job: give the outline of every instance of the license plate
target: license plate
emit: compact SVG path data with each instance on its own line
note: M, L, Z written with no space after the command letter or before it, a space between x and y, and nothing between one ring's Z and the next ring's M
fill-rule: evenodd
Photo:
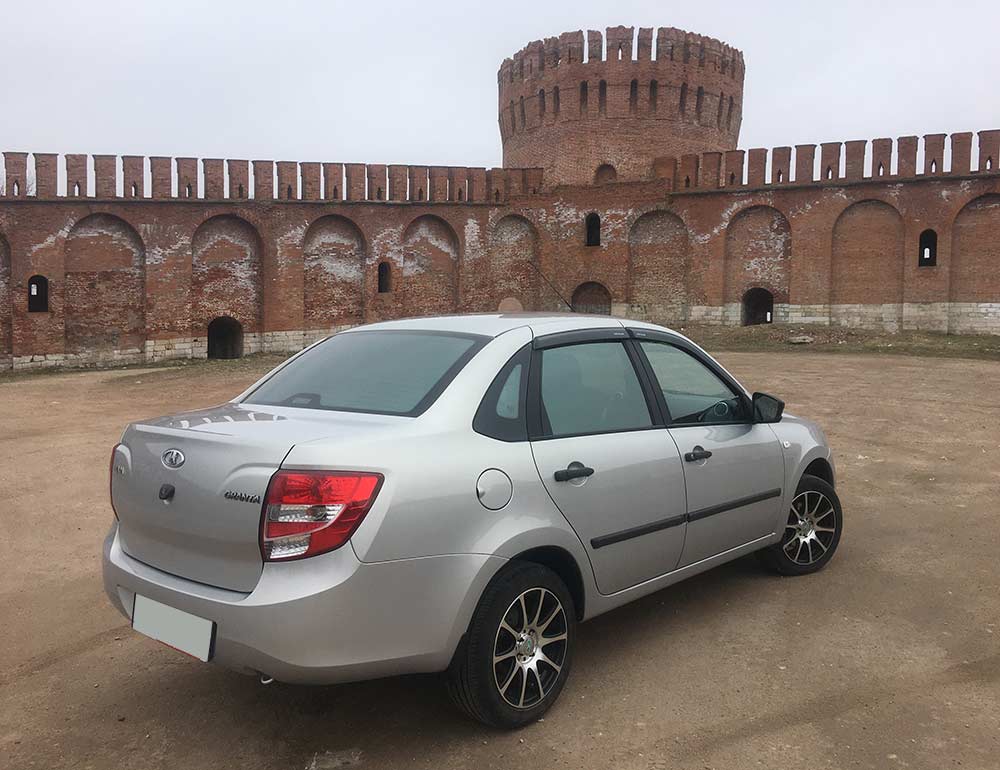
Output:
M159 641L179 651L206 662L212 657L216 623L136 594L133 608L132 626L134 630Z

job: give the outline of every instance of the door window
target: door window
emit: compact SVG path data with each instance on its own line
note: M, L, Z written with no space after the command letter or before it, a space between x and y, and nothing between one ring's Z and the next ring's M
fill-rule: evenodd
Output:
M541 352L540 389L543 433L550 436L565 436L634 430L652 427L652 420L637 374L623 345L619 342L594 342L546 349Z
M664 397L673 424L711 424L747 422L744 402L725 382L694 356L670 344L642 341L640 345L652 368Z

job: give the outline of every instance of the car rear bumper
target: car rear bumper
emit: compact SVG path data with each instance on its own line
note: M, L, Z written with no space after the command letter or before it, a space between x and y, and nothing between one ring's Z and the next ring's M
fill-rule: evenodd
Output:
M474 554L449 555L370 563L359 561L350 545L324 555L298 561L265 564L258 585L248 594L211 587L168 574L134 559L121 549L115 524L105 541L103 551L103 576L106 593L114 606L130 619L135 593L217 623L212 661L244 673L265 675L284 682L310 684L346 682L400 674L442 671L447 667L486 584L505 561L500 557Z

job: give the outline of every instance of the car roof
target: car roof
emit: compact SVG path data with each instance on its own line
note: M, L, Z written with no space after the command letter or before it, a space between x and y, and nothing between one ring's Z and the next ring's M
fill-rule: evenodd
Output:
M444 315L384 321L356 327L348 331L387 330L396 330L458 332L494 337L516 328L530 327L534 336L583 329L618 328L625 326L636 328L654 329L681 335L668 328L644 322L608 316L577 313L542 313L521 312L517 313L491 313Z

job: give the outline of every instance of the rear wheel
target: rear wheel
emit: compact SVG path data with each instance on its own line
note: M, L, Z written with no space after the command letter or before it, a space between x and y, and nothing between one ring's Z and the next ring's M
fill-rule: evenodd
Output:
M471 717L491 726L512 729L537 720L558 697L569 673L576 623L572 598L562 580L550 569L534 563L513 563L496 576L486 589L475 612L465 639L448 672L448 691L455 703Z
M833 487L818 477L803 475L789 509L781 541L757 553L761 561L769 568L783 575L801 575L815 572L823 568L832 557L838 546L843 526L843 516L840 501Z

